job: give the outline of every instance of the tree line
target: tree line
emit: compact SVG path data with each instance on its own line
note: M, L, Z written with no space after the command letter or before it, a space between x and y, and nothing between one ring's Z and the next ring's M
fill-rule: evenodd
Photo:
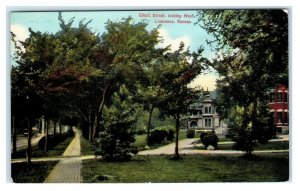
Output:
M31 127L38 117L44 116L46 122L50 120L68 122L67 119L76 119L84 132L88 134L89 141L99 139L99 147L102 152L106 146L111 147L106 151L121 148L129 148L133 140L133 132L132 125L136 121L135 104L143 104L150 114L149 118L151 122L151 115L154 107L159 108L167 115L175 118L177 133L179 129L180 115L185 112L187 107L196 93L193 89L187 87L188 83L196 77L201 71L204 58L200 55L204 49L192 53L188 50L184 50L183 42L176 52L170 52L170 46L161 48L156 47L162 40L159 36L158 27L150 31L146 30L147 23L134 23L130 17L118 22L106 21L106 31L100 35L93 32L88 27L89 22L81 21L77 27L73 27L74 18L66 23L60 13L58 19L60 26L60 30L54 34L43 33L29 29L30 35L19 47L12 33L12 39L16 47L16 64L12 66L11 72L12 80L12 115L16 118L27 118ZM126 151L124 157L130 156ZM148 129L152 126L149 122ZM108 141L109 137L113 140Z

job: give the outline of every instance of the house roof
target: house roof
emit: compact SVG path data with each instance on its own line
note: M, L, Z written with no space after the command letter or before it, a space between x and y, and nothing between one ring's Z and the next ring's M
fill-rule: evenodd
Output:
M204 98L195 102L189 106L191 110L194 109L199 109L199 108L203 107L204 103L212 103L214 98L215 100L217 97L217 92L215 91L208 91L210 92L205 92Z

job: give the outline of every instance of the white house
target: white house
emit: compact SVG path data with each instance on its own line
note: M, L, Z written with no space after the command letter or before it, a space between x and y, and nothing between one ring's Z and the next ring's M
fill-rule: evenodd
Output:
M219 115L216 111L216 107L213 104L210 93L208 93L204 96L204 100L201 102L192 104L189 109L188 119L187 126L188 124L188 129L195 129L196 133L197 131L204 132L208 132L214 130L217 136L220 137L225 137L228 131L228 127L227 126L222 119L221 121Z

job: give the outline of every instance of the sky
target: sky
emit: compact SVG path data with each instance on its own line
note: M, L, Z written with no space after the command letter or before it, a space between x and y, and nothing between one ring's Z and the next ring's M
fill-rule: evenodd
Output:
M159 31L161 37L165 40L159 45L162 46L171 45L171 52L177 49L181 41L185 43L185 48L189 48L192 51L196 51L200 46L204 47L203 57L204 56L210 59L214 56L214 52L212 52L210 46L207 45L206 40L212 40L212 37L206 33L206 31L199 26L195 24L197 21L197 10L176 10L168 11L164 10L156 11L148 11L137 10L135 11L78 11L74 12L70 11L66 12L62 12L62 16L65 21L67 21L74 18L73 26L76 27L81 20L85 19L85 21L92 20L88 26L90 27L92 31L102 34L105 30L105 23L109 20L117 22L124 18L131 16L136 23L142 21L148 23L147 30L151 30L158 27L160 25ZM16 39L22 41L26 39L29 35L28 28L30 28L34 31L38 31L52 33L56 33L59 29L58 16L58 12L11 12L10 17L10 23L11 31L16 35ZM206 90L213 91L215 88L215 82L218 77L217 73L212 70L211 71L207 71L199 76L188 85L191 87L202 87Z

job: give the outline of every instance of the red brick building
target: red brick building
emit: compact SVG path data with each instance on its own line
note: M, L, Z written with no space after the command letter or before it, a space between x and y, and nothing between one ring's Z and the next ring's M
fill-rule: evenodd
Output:
M270 112L274 113L274 117L276 126L277 127L277 131L280 135L281 133L285 134L289 132L288 124L289 120L288 105L288 90L285 85L279 84L278 84L275 89L274 94L273 92L270 96Z

